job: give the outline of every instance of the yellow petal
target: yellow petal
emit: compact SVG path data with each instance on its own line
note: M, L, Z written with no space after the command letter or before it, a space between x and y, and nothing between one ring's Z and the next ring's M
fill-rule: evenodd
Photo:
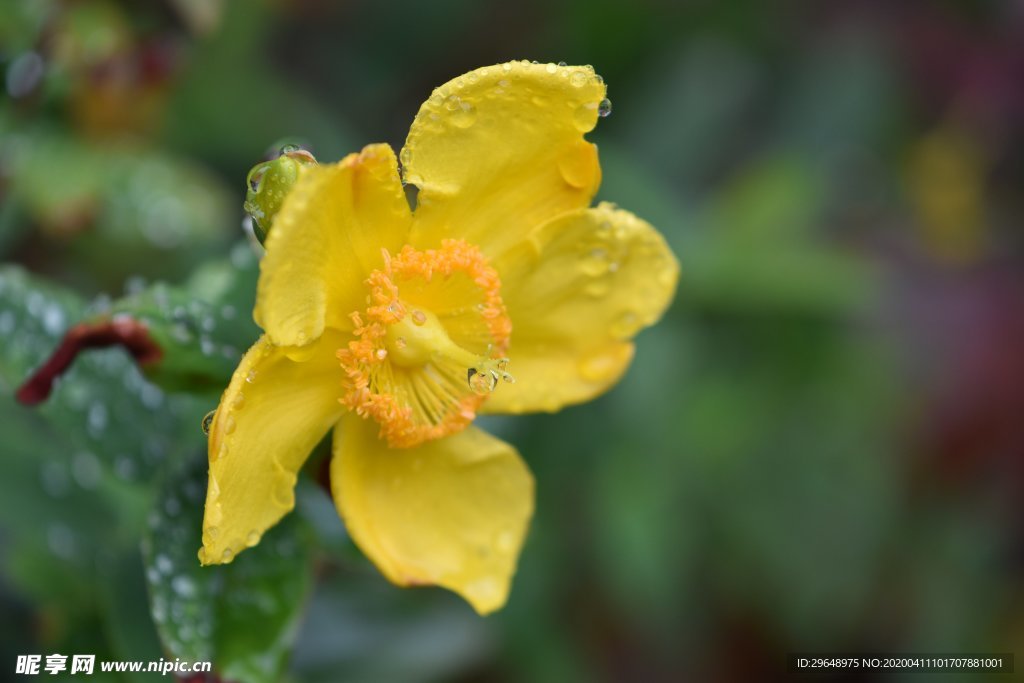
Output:
M632 339L639 330L656 322L673 298L678 278L678 263L660 234L647 223L628 212L603 203L597 207L565 215L544 225L501 257L495 264L503 281L502 293L512 322L509 371L516 379L515 384L501 383L483 406L481 412L512 412L553 411L570 404L589 400L615 384L626 370L633 355Z
M302 351L303 361L290 360L283 348L273 346L266 337L261 338L244 356L220 402L209 433L209 476L200 559L203 564L228 563L239 551L256 544L264 531L273 525L294 506L294 490L297 474L312 449L338 420L343 411L338 399L341 392L342 372L334 352L345 343L341 333L330 332Z
M353 325L348 317L351 312L365 308L366 291L363 283L369 271L382 265L381 249L386 248L394 253L406 242L411 222L411 213L398 175L395 155L387 144L371 145L335 164L307 169L289 194L275 220L266 243L267 252L262 262L254 317L273 343L280 345L305 345L320 336L325 328L348 329Z
M331 480L337 507L354 541L391 581L400 585L439 585L459 593L482 615L503 607L533 508L533 478L513 447L471 426L460 433L407 449L391 450L377 437L378 425L349 414L335 432Z
M481 247L485 254L495 255L533 228L566 211L588 206L601 181L596 146L583 140L583 134L593 129L606 88L590 67L570 67L512 62L475 70L436 89L417 114L401 154L404 179L420 188L412 244L430 248L446 237L462 238Z

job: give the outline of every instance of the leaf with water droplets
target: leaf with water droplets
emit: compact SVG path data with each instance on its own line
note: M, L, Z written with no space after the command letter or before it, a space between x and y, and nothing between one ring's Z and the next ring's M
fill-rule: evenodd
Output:
M311 582L310 556L294 517L287 518L262 537L252 533L245 543L253 546L228 565L201 567L194 550L200 546L206 479L205 460L200 459L165 486L151 511L144 547L152 615L164 645L173 656L190 661L212 661L216 672L223 679L259 683L279 680Z
M33 404L45 400L56 378L65 372L83 349L120 345L130 352L151 380L167 390L218 390L226 384L242 353L258 336L259 331L248 316L240 316L238 310L251 310L258 267L255 257L245 245L239 245L228 259L207 264L182 288L159 283L148 287L131 285L131 294L113 303L98 308L93 316L76 315L71 320L56 306L47 307L41 317L43 326L51 331L62 330L68 323L78 323L68 331L47 362L25 383L18 395L24 402Z
M201 402L187 395L168 394L145 379L132 359L119 348L94 349L80 356L61 378L49 399L28 411L13 406L14 389L39 367L76 320L95 317L80 299L70 293L43 282L14 266L0 268L0 330L7 330L4 343L0 348L0 389L12 408L3 412L11 418L0 421L0 429L11 449L22 443L15 438L12 423L18 423L20 433L30 423L39 434L27 431L24 443L39 442L34 455L37 465L54 458L45 480L50 490L59 492L68 486L107 493L108 486L143 489L165 461L194 448L202 438L197 429L194 441L181 436L183 424L197 425L202 415ZM134 517L126 516L122 524L131 524ZM64 475L55 475L56 467L61 467ZM114 499L124 499L121 492Z

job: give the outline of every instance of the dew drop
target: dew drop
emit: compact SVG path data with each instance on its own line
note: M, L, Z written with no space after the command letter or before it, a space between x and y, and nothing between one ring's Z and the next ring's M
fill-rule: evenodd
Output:
M637 315L630 311L622 313L612 324L611 329L612 335L619 339L627 339L635 335L641 326L640 321Z
M239 392L232 401L232 408L235 410L239 410L244 406L245 402L245 397L243 393Z
M194 597L197 591L195 583L188 577L184 575L179 575L172 579L171 586L173 591L179 596L186 599Z
M235 430L236 426L235 420L231 415L227 415L225 419L224 426L224 434L231 434Z
M249 383L253 383L257 377L257 373L255 369L250 369L246 376L245 381Z
M570 76L569 83L574 87L581 87L585 85L588 81L588 77L586 73L582 71L574 71Z
M423 311L419 310L415 310L412 314L412 319L414 323L418 326L425 324L427 320L427 316Z
M515 548L515 535L510 531L502 531L496 536L495 543L495 548L500 554L507 555L512 554Z
M261 538L261 534L255 530L251 530L248 534L246 538L246 542L247 546L252 547L258 544Z
M282 479L275 484L272 494L275 502L280 506L289 510L294 507L295 501L295 494L294 490L295 484L294 478L290 478L286 476L282 475Z
M161 554L156 556L154 563L156 568L160 573L165 574L171 573L173 569L173 564L168 556Z
M598 113L599 117L605 118L611 114L612 110L612 104L609 98L605 98L601 100L598 106Z
M557 163L558 169L562 178L569 186L579 189L583 189L593 185L599 173L596 155L593 147L590 143L580 140L566 149L559 157Z
M219 528L215 526L209 526L204 530L204 534L212 540L216 540L219 535Z
M462 100L457 108L450 116L450 120L454 126L462 129L466 129L472 126L475 122L477 114L476 109L471 103Z
M109 417L107 407L101 403L94 403L89 409L87 416L87 427L90 435L97 437L101 435L107 426Z
M602 247L594 247L589 250L585 256L580 262L580 269L587 275L593 277L597 277L604 274L608 271L609 263L609 255L607 250Z
M377 359L382 360L386 359L388 354L387 350L383 348L376 350L375 354Z
M657 278L658 284L664 287L671 287L676 277L674 270L670 267L666 267L659 271Z
M231 560L234 554L231 548L227 546L222 553L221 558L222 556L222 561L227 562Z
M575 127L581 132L587 132L593 129L596 121L598 104L595 102L590 102L579 105L575 110L573 118Z
M470 388L478 395L486 395L494 391L498 381L498 375L495 371L485 370L479 370L476 368L470 368L467 372L467 381Z
M550 63L546 65L545 69L547 73L552 74L556 73L557 69L556 65L551 63Z
M404 337L398 337L395 341L396 348L401 349L405 348L408 345Z
M477 602L482 603L491 603L495 601L498 596L500 589L498 582L494 579L489 577L485 577L471 582L466 587L466 593L468 597Z
M445 107L449 112L453 112L459 109L461 104L461 99L456 95L450 95L445 102Z
M578 362L577 369L583 379L592 382L606 382L612 379L620 372L624 365L629 359L629 352L610 351L602 349L596 352L583 356Z
M208 412L203 418L201 423L201 427L204 434L208 436L211 430L212 424L216 414L215 410Z

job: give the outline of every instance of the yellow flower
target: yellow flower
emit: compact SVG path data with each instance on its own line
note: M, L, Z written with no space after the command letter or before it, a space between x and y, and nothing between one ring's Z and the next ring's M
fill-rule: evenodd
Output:
M513 447L470 425L476 414L551 411L601 395L623 375L634 353L633 335L659 318L674 294L679 266L660 235L648 223L607 203L588 208L601 180L596 147L582 138L596 123L606 87L592 69L515 62L477 69L435 90L416 117L402 152L402 176L390 146L374 144L336 164L306 169L284 202L267 240L253 316L266 333L245 355L222 398L209 433L209 482L200 559L205 565L228 562L293 508L296 476L313 447L333 428L332 496L353 540L390 580L400 585L440 585L459 593L482 615L503 606L533 508L533 478ZM411 212L401 180L419 188L417 207Z

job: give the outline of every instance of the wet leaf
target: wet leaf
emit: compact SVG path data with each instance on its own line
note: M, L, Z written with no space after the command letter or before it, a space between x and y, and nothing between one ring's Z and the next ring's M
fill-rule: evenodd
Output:
M38 280L16 266L0 267L0 393L5 407L0 416L10 449L23 449L37 468L52 458L76 487L95 493L97 498L137 511L144 510L149 483L167 462L175 463L183 452L193 453L203 438L198 425L207 402L184 394L169 394L145 379L130 357L119 348L100 349L81 355L61 378L48 401L30 408L16 405L12 398L16 388L48 357L73 321L93 315L77 296ZM141 527L140 513L120 515L117 523L106 532Z
M151 512L144 544L147 580L149 584L152 615L165 647L172 656L191 661L212 661L217 674L224 680L258 683L278 680L286 661L311 584L310 555L295 516L289 516L265 535L259 544L239 554L231 564L201 568L196 553L201 544L201 529L206 482L205 458L200 460L166 485Z

